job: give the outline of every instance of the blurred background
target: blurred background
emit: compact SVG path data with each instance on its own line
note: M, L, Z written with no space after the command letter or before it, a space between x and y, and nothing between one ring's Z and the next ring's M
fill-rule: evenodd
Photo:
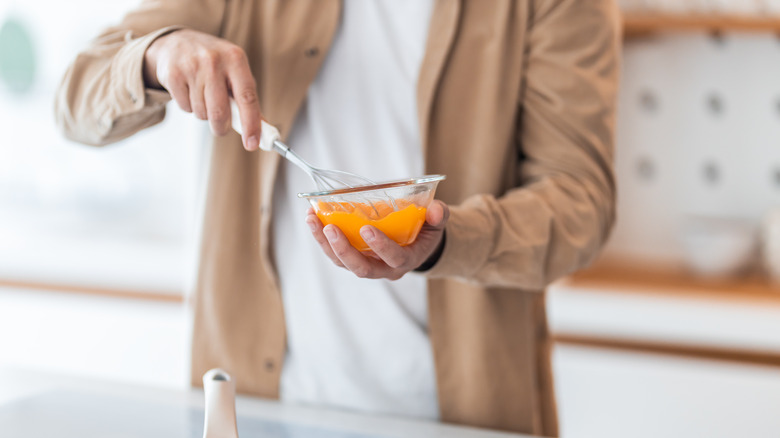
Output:
M609 437L768 436L780 428L780 178L780 0L622 0L625 39L616 160L619 187L618 224L602 257L593 267L553 285L548 296L551 327L556 339L555 372L563 437ZM53 94L68 62L105 26L119 19L137 0L5 1L0 1L0 288L0 366L172 388L188 386L188 328L186 295L193 272L204 172L209 160L204 142L207 126L170 105L165 123L105 149L67 142L55 128L52 113ZM80 12L78 21L65 20L75 9Z

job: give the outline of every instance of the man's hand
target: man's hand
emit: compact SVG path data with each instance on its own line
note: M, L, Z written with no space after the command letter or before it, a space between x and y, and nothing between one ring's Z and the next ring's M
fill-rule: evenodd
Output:
M147 87L166 89L185 112L194 112L199 119L209 121L212 132L218 135L224 135L229 131L231 123L229 97L233 97L238 105L243 133L244 148L250 151L257 149L259 144L261 113L258 101L255 82L245 53L242 48L226 40L192 30L182 29L163 36L155 40L146 51L144 61L144 80Z
M353 247L340 229L332 224L324 227L312 208L308 210L306 220L315 239L325 253L336 265L348 269L360 278L384 278L395 280L423 264L439 247L449 215L449 209L442 201L433 201L426 211L426 221L414 243L404 247L400 246L375 227L368 225L362 227L360 231L362 237L375 254L365 255Z

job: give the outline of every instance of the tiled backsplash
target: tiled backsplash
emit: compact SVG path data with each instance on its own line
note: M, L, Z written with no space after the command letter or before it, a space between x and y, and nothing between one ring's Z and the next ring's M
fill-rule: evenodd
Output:
M703 33L667 34L626 41L620 99L616 159L619 187L618 222L606 255L634 256L641 259L669 263L683 260L684 252L680 237L681 227L690 215L744 220L757 227L761 219L771 207L780 205L780 39L770 34L709 36Z

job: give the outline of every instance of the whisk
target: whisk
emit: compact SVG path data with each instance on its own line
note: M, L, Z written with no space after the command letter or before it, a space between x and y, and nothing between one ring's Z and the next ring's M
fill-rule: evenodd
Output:
M315 183L319 191L335 190L341 188L350 188L376 184L374 181L353 173L336 170L323 169L311 165L293 151L281 140L281 136L277 128L262 119L261 124L261 137L259 147L263 150L276 152L306 172ZM242 131L237 104L231 100L232 120L232 128L241 135Z
M324 169L313 166L306 161L293 151L284 143L280 139L279 131L273 126L262 120L261 125L262 132L260 144L260 148L263 150L276 152L307 173L311 179L315 182L317 189L321 191L334 190L347 187L350 188L361 186L373 185L377 183L369 179L353 173L337 170Z
M316 185L319 191L326 191L364 186L375 185L374 181L353 173L337 170L324 169L313 166L306 161L289 148L285 143L281 141L281 136L277 128L262 119L261 124L261 136L259 144L260 149L267 151L275 151L308 174ZM237 104L231 101L232 107L232 126L235 132L242 133ZM386 194L388 204L392 206L394 211L398 210L395 200ZM370 200L366 200L367 204L379 215L377 208Z

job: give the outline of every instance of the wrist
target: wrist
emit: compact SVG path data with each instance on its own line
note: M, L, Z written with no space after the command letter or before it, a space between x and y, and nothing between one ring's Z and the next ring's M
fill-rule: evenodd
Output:
M146 88L161 89L163 88L157 79L156 70L156 64L157 54L159 51L160 40L157 39L148 47L144 55L143 68L143 80Z
M419 266L412 271L416 272L425 272L433 268L440 258L444 250L446 243L446 228L442 232L442 237L440 241L437 246L428 258Z
M164 86L159 82L157 74L157 62L167 38L174 32L181 29L174 28L157 36L149 45L144 53L143 65L142 70L144 84L146 88L165 90Z

